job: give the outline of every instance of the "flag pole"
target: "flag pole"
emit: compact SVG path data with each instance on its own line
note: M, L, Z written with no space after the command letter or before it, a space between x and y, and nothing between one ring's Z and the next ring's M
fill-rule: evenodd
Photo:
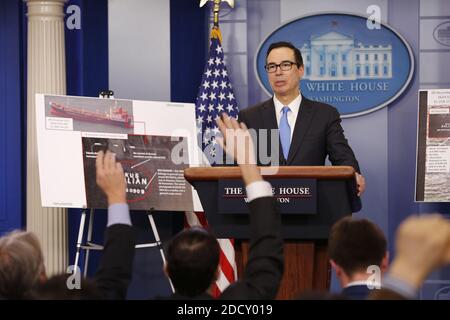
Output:
M207 60L196 100L196 120L198 128L199 144L200 145L207 163L212 164L221 161L216 164L223 164L222 152L217 156L217 147L216 136L220 131L214 120L225 111L230 117L237 118L239 110L237 104L226 66L219 27L219 14L221 2L227 2L230 7L234 8L234 0L200 0L200 7L202 7L210 1L213 2L211 10L213 10L214 16L214 23L211 28L210 43ZM218 277L212 287L212 294L216 297L220 295L229 285L237 280L237 270L233 239L219 239L220 255L218 273ZM203 228L208 226L206 217L204 212L186 212L185 218L186 226L201 225Z
M218 28L219 26L219 18L220 4L221 0L214 0L214 10L213 8L214 16L214 28Z
M221 2L224 2L228 3L231 8L234 8L234 0L201 0L200 3L200 7L203 7L208 1L212 1L214 4L213 10L214 16L214 22L213 29L218 29L219 25L219 16L220 6Z

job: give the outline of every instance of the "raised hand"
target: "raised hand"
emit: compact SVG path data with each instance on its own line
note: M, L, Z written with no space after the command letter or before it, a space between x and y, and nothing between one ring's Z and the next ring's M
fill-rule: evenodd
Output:
M115 155L108 150L105 155L102 150L97 154L96 163L96 181L97 185L101 188L106 195L108 200L108 205L111 205L115 203L126 203L126 183L123 169L120 163L115 161Z

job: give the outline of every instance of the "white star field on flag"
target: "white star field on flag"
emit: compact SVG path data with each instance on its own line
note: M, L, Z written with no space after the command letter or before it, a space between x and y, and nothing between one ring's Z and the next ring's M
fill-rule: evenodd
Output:
M209 155L214 156L217 143L214 137L220 132L217 126L215 120L222 112L226 112L231 117L237 118L238 111L237 104L228 75L224 59L223 50L218 39L212 38L209 55L202 78L196 102L196 115L198 128L197 132L202 135L200 140L202 141L202 151L210 144Z

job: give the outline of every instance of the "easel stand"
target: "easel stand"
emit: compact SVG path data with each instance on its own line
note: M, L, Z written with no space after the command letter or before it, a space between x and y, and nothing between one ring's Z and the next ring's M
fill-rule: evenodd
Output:
M79 266L79 263L81 250L85 250L85 258L83 272L84 277L86 277L88 268L89 259L89 255L91 250L103 250L103 246L92 242L93 225L94 213L94 209L83 209L81 214L80 223L77 239L75 260L74 265L77 268L74 268L74 274L76 273ZM139 244L135 245L135 249L149 248L154 247L158 247L164 266L166 261L161 240L153 217L154 211L155 210L151 209L147 214L152 231L156 242ZM86 218L88 214L89 216L88 229L86 237L86 242L83 242L84 234L84 230L86 226ZM169 278L170 287L171 285L172 292L174 292L174 288Z

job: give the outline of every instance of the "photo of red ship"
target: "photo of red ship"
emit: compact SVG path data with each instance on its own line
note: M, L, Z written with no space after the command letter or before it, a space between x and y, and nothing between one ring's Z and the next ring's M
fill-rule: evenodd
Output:
M51 102L49 104L51 108L50 113L55 116L75 119L81 121L91 122L117 126L130 129L134 127L133 116L128 113L124 108L120 107L110 107L109 112L93 111L77 107L70 107L59 104Z

